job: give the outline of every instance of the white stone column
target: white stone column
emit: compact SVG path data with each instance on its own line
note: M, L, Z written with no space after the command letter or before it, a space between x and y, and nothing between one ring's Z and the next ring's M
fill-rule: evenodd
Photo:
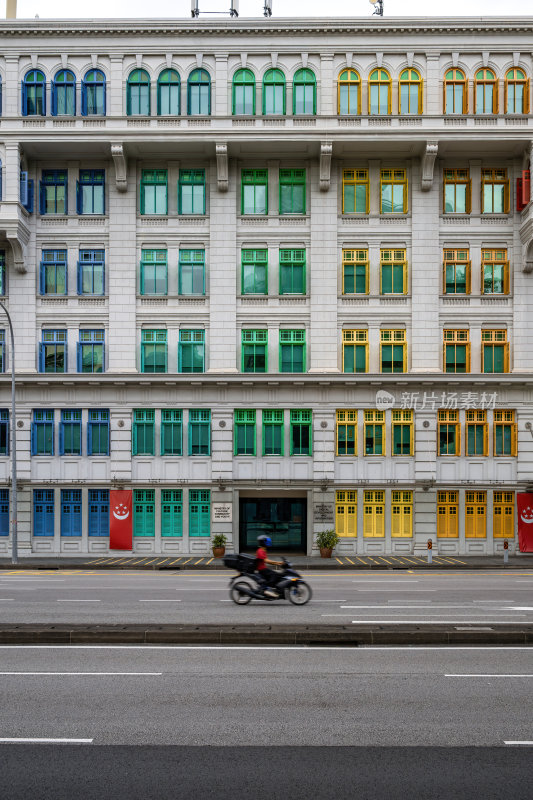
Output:
M110 412L110 472L111 478L127 485L131 484L132 474L132 413L131 409L123 408L118 409L112 409Z
M5 117L15 116L21 113L21 85L19 77L19 55L5 55L5 77L3 83L3 98L4 108L3 113Z
M235 213L237 184L236 166L234 162L229 163L229 188L227 192L218 191L215 165L209 170L210 180L210 335L209 372L237 373L237 353L235 332L236 324L236 270L241 268L236 264L236 217Z
M128 163L127 192L118 192L115 180L115 170L112 166L108 171L109 243L106 266L109 301L109 372L129 373L136 372L137 368L136 354L138 350L136 327L136 261L137 255L136 244L137 198L136 175L136 165L133 159Z
M214 96L212 99L212 114L219 116L229 116L231 113L231 107L228 106L228 58L227 54L215 54L215 77Z
M411 355L411 372L441 372L442 335L439 324L439 297L442 280L441 255L439 248L439 214L440 210L438 181L434 180L432 189L422 192L420 187L421 169L419 162L414 162L411 173L412 223L412 252L409 267L412 302L412 319L417 321L412 327L410 340L408 344Z
M429 115L441 115L443 110L442 76L440 68L440 61L439 54L427 54L426 61L426 74L424 80L424 112Z
M337 191L337 169L331 168L331 185L327 191L319 191L319 166L316 161L309 169L311 190L310 208L311 222L311 248L308 284L310 292L310 304L311 314L309 340L308 371L312 373L329 372L338 372L337 344L337 295L338 291L337 272L338 249L337 244L337 222L338 214Z
M107 103L106 112L107 116L121 116L126 114L125 101L123 94L124 85L123 84L123 54L118 55L112 55L110 59L110 74L109 79L106 84L107 96Z

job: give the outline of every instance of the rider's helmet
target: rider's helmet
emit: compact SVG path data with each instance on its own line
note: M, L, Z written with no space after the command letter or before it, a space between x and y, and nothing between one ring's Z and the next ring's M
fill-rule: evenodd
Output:
M257 538L257 542L259 546L264 547L269 547L273 544L271 538L265 535L262 535Z

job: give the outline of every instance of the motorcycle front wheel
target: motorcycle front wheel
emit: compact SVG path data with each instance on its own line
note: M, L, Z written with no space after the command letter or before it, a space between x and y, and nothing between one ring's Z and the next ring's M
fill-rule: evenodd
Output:
M306 582L301 581L292 585L291 585L287 591L288 598L290 602L296 605L303 605L310 601L312 594L311 588Z
M243 587L249 590L249 585L243 582L238 582L233 585L230 590L230 596L234 603L243 605L247 604L251 601L252 597L242 591L242 587Z

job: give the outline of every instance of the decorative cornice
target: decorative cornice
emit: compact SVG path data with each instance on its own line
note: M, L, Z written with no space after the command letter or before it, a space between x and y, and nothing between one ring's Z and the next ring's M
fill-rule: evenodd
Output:
M374 35L395 33L433 35L474 33L478 34L507 33L533 33L533 17L517 17L512 18L506 17L471 17L459 19L450 17L432 18L428 17L410 18L397 17L379 18L288 18L272 20L253 19L211 20L189 20L163 19L146 21L133 19L69 20L0 20L0 35L15 37L25 36L40 37L76 35L81 36L124 36L133 35L182 36L186 37L207 35L212 36L293 36L311 34L325 35L344 34L359 34Z

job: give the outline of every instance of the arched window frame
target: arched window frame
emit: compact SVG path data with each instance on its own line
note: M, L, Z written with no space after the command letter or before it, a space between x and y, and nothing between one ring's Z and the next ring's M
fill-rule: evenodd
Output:
M44 73L38 69L31 69L26 74L22 82L22 116L46 116L46 81ZM41 110L31 110L30 104L35 104L35 109L39 106Z
M160 72L157 82L157 116L179 116L181 113L181 79L179 74L174 68L166 68ZM176 100L175 110L162 111L163 101L163 87L168 87L168 106L171 110ZM168 75L172 80L164 80ZM175 91L171 90L175 87Z
M82 116L106 116L106 79L105 74L102 70L95 68L87 71L82 81L81 87L82 91L81 98L81 110ZM101 108L101 111L92 111L94 107ZM97 98L100 93L100 100Z
M370 73L368 83L368 114L374 116L391 115L392 81L389 73L386 69L380 68L376 68ZM378 87L378 110L372 112L373 94L372 89ZM387 112L381 110L382 106L381 100L382 92L382 87L386 87L387 99Z
M448 115L454 115L467 114L469 109L468 101L469 89L469 83L462 69L454 68L446 70L443 86L443 114ZM462 87L462 95L461 110L456 109L456 88ZM452 110L448 110L447 99L453 99ZM451 96L448 89L451 88Z
M149 74L145 69L139 68L135 68L128 74L127 85L126 110L127 116L150 116L151 112L151 83ZM139 90L135 105L132 101L133 100L132 91L135 87ZM132 110L134 106L140 110Z
M408 68L401 71L398 83L398 113L401 115L419 115L423 113L423 80L418 70L413 68ZM405 98L407 103L407 109L404 108L402 88L407 86L407 97ZM412 87L417 87L417 99L412 98Z
M209 116L211 113L211 78L208 70L196 68L189 75L187 83L187 114L190 116ZM198 94L198 111L193 111L193 91L198 88L200 90ZM202 101L204 100L207 94L207 110L203 109ZM201 91L202 87L207 88L207 93Z
M497 114L499 106L499 82L496 77L494 70L487 68L483 68L476 71L474 83L474 114ZM488 87L491 87L491 92L487 94ZM482 100L481 104L482 108L481 111L479 100Z
M520 68L512 68L506 72L504 87L504 114L528 114L530 110L530 79L526 77L525 71ZM522 110L516 110L516 96L515 94L517 86L522 86ZM509 108L509 88L512 87L514 110ZM520 77L516 74L519 73Z
M51 112L52 116L76 116L76 78L74 72L69 69L61 69L55 75L51 85ZM71 110L61 110L62 106L68 108L69 104L71 105ZM64 98L60 100L60 92L64 89Z
M286 115L286 80L283 71L277 68L271 68L266 71L263 78L262 111L263 115ZM273 97L275 101L272 106L277 109L276 97L278 93L276 90L277 86L282 88L282 111L267 111L267 90L273 86Z
M348 115L352 116L361 114L361 79L359 74L355 69L343 69L338 76L337 87L337 97L338 115ZM356 96L352 106L352 89L355 89ZM346 104L343 103L343 94L346 94Z
M256 111L256 83L254 73L249 68L240 68L235 72L232 82L232 115L246 116L255 115ZM251 110L248 110L250 99L248 96L250 93L245 90L250 86L252 90L251 95ZM238 91L242 91L242 98L238 97Z
M293 115L307 115L316 114L317 98L316 76L312 69L306 68L302 68L296 71L293 80ZM297 110L297 104L299 104L298 93L299 88L303 90L303 106L304 110L300 111ZM307 110L308 102L308 96L307 87L312 87L312 110Z

